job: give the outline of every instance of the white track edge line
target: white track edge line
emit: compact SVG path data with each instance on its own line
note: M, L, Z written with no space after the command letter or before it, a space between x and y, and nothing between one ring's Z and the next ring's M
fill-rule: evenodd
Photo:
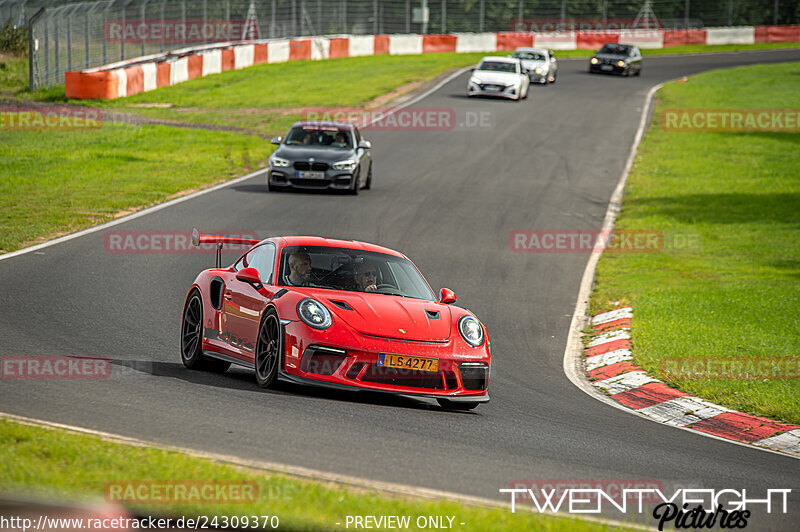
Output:
M121 224L175 205L253 178L267 171L265 167L243 176L227 181L208 188L143 209L131 214L94 226L35 245L0 255L0 261L33 252ZM451 74L432 87L413 98L387 111L383 117L378 116L372 119L369 125L428 96L472 67L464 67Z
M568 379L577 387L588 395L617 409L661 425L748 448L796 459L800 459L800 455L780 451L750 443L745 443L685 427L676 427L662 423L634 409L625 406L601 392L585 379L582 364L584 350L581 335L582 331L589 322L588 308L597 266L601 253L591 253L581 280L576 303L568 332L568 337L563 359L563 370ZM645 131L655 95L669 80L653 86L648 92L642 111L638 128L627 160L621 176L610 199L601 231L608 231L612 229L620 209L625 186L640 143Z
M26 425L55 429L98 437L104 441L138 447L145 447L176 452L225 464L266 471L309 480L339 484L364 489L370 489L390 494L415 497L430 500L449 500L473 506L480 506L510 510L510 504L480 497L433 489L379 481L271 462L243 459L238 457L161 444L92 429L31 418L8 413L0 412L0 418ZM533 512L519 502L516 506L522 511L553 517L572 519L613 526L633 528L643 530L655 530L655 528L616 520L553 512Z

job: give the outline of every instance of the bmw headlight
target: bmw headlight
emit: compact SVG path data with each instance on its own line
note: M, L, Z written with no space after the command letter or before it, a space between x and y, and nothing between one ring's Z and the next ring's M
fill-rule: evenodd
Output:
M624 67L626 65L625 61L621 60L620 59L617 63L618 66L620 67Z
M336 170L352 170L356 168L357 162L353 160L346 160L342 161L336 162L331 166Z
M277 167L287 167L290 165L290 161L277 157L273 155L273 156L270 157L270 162L272 166Z
M594 65L598 64L599 60L595 57L592 57L590 61L591 64Z
M313 328L320 329L328 329L332 324L332 316L326 307L314 299L307 298L299 301L297 308L298 315L304 323Z
M474 76L472 76L469 81L469 83L477 85L481 85L481 83L482 83L480 79Z
M541 67L537 67L534 71L536 72L534 73L541 75L544 71L545 70Z
M468 343L474 347L479 347L484 342L484 334L482 325L477 319L471 316L463 316L458 323L458 328L463 339Z

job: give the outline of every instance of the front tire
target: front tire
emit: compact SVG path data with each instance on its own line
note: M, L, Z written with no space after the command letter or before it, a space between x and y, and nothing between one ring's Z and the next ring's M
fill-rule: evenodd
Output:
M219 360L204 357L202 353L203 319L203 303L199 290L193 289L190 293L184 308L181 332L181 358L184 365L190 369L209 371L222 373L230 367L230 363Z
M476 402L454 402L447 399L437 398L437 402L438 402L442 409L446 410L459 411L466 411L471 410L476 408L480 403Z
M366 183L364 187L363 186L364 190L368 190L371 188L372 178L372 163L370 160L370 164L368 173Z
M352 195L358 195L360 186L360 168L357 169L358 173L358 177L356 177L356 173L354 173L353 178L353 184L351 188L348 192Z
M266 388L272 385L276 378L279 364L281 360L281 351L283 347L283 336L281 332L280 322L276 311L271 307L266 313L261 323L256 344L255 357L255 370L256 382L259 387Z

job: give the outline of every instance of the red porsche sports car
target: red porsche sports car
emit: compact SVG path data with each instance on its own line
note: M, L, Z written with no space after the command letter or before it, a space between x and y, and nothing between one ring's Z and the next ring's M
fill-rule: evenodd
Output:
M346 389L359 389L435 398L444 409L469 410L490 399L487 392L491 363L490 343L485 327L473 314L452 304L457 298L450 289L441 288L438 299L415 265L401 253L369 243L312 237L273 237L261 241L199 234L196 229L193 233L193 243L214 243L217 247L217 267L200 272L189 291L184 305L181 335L181 357L186 367L223 372L233 363L254 369L258 386L269 387L276 379ZM221 249L225 243L253 245L231 267L221 268Z

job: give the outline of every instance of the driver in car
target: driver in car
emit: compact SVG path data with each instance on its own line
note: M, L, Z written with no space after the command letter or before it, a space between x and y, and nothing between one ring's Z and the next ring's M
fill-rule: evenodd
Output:
M285 278L287 284L291 286L308 286L311 272L311 260L309 255L304 251L295 251L289 256L288 265L290 271L289 275Z
M354 279L358 291L371 292L375 292L377 289L377 268L375 264L370 261L366 260L356 265L354 273Z

